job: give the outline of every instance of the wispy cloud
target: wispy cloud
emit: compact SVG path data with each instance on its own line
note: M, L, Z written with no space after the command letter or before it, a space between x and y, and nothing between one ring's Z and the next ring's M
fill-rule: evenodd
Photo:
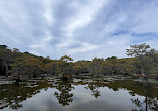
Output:
M55 3L56 2L52 2L52 0L44 0L43 2L44 6L44 10L43 15L48 25L49 26L53 25L53 18L54 20L53 15L54 17L53 13L52 8Z
M71 54L74 59L77 60L84 59L89 60L95 57L106 57L115 55L119 57L127 57L126 54L125 49L129 47L130 44L144 43L145 42L158 50L158 44L157 46L158 39L157 34L158 36L158 17L157 13L158 7L158 0L152 0L149 1L145 0L134 0L130 1L120 0L81 0L70 0L66 1L60 0L19 0L10 0L6 1L4 0L0 0L0 44L5 44L10 46L11 48L16 47L23 51L29 51L35 54L46 56L48 55L52 57L52 59L57 59L64 54Z
M95 17L95 16L103 7L104 6L110 1L106 0L102 0L99 2L95 1L97 0L91 1L90 0L85 4L81 4L81 3L76 1L71 3L70 5L76 12L73 16L68 18L65 22L65 24L62 29L63 32L62 35L65 38L61 40L60 41L56 46L58 49L62 49L67 52L69 53L73 53L83 51L87 51L92 50L96 48L97 48L97 46L93 44L88 43L84 41L79 41L74 39L76 39L75 36L76 36L75 31L80 28L85 27L90 23L92 22ZM71 47L75 44L79 45L77 46L79 47Z
M84 27L90 23L95 17L95 16L100 9L106 4L107 4L109 0L100 0L100 2L99 2L95 0L91 1L90 1L86 4L82 4L81 6L79 2L75 2L74 4L74 2L70 5L76 9L77 6L76 14L68 19L66 22L66 24L63 29L65 33L66 36L72 37L74 32L76 29Z

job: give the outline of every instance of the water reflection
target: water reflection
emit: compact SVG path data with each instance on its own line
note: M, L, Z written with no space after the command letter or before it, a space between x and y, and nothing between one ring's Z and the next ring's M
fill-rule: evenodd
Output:
M87 84L89 85L85 87L85 89L90 90L91 90L92 94L95 98L99 98L97 97L101 96L99 89L101 86L100 85L93 82Z
M151 96L151 93L149 93L153 91L151 90L155 88L151 88L154 87L149 83L146 81L144 81L141 83L144 89L143 93L144 91L144 97L143 101L139 101L141 100L139 98L133 99L131 99L132 102L137 105L140 109L140 111L146 111L150 110L157 111L158 110L158 106L156 97L154 98L148 97ZM132 111L136 111L136 109L132 109Z
M55 85L55 87L58 91L55 92L54 95L58 100L59 104L62 104L64 106L69 105L69 103L73 101L72 96L73 98L73 93L71 93L72 89L73 89L75 88L71 86L73 85L69 82L60 81L62 82L57 82Z
M79 80L81 81L75 82L70 81L68 82L58 81L50 82L46 81L40 82L31 82L23 84L17 85L0 85L0 109L6 111L18 110L19 111L35 111L35 109L39 111L44 111L42 110L51 111L53 110L58 111L63 111L67 110L80 111L78 110L93 111L97 110L100 111L116 111L114 110L121 111L158 111L158 84L148 83L150 84L144 84L144 83L131 80L125 80L127 81L118 80L113 82L96 81L86 82ZM35 105L34 101L38 102Z
M26 99L30 98L34 95L38 93L40 93L41 88L42 89L45 89L46 90L50 85L47 84L47 82L40 82L33 84L33 83L31 84L27 84L23 85L25 84L21 85L17 84L1 85L0 88L0 109L8 108L11 109L16 109L14 110L21 108L22 108L23 104L22 106L21 102L26 100ZM29 85L30 85L30 87L26 87ZM32 87L35 86L37 87Z

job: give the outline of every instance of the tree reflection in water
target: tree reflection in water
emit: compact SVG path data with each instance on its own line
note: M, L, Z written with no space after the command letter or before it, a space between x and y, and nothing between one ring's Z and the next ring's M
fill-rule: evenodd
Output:
M111 83L107 85L107 87L112 88L114 90L122 89L122 88L126 89L130 91L129 93L133 96L131 99L132 103L133 103L140 109L138 110L136 107L131 110L133 111L158 111L158 88L156 88L155 84L150 83L147 81L143 81L141 82L129 80L124 80L126 81L116 81ZM135 96L136 94L140 96L144 96L145 97L143 101L140 100L143 98L137 98L139 97L135 98Z
M13 84L4 85L0 85L0 109L2 109L7 108L16 110L21 108L24 106L20 103L22 102L29 98L30 98L34 95L41 92L39 91L43 89L47 90L48 87L52 87L52 85L51 85L46 82L40 82L36 83L32 83L34 84L28 83L31 85L28 87L27 88L28 84L27 85L25 84L21 85Z
M128 96L120 95L122 98L126 98L126 100L131 101L131 105L135 104L134 105L131 109L133 111L158 111L158 84L153 84L151 83L149 84L131 80L117 80L112 82L106 83L102 81L83 82L84 81L74 82L69 82L71 81L65 82L61 81L53 82L51 84L46 81L44 82L40 82L34 83L29 87L25 87L32 83L30 83L17 85L14 84L10 85L0 85L0 109L9 108L13 110L22 109L25 104L21 103L29 98L33 98L32 96L36 94L41 92L42 89L46 90L49 88L53 89L55 91L54 95L58 101L57 105L58 104L62 104L61 105L60 107L65 106L69 106L73 101L75 104L75 99L77 95L77 93L73 99L74 93L73 95L72 90L78 89L78 85L81 89L80 85L85 90L89 90L91 91L93 96L96 98L93 102L95 102L100 101L101 97L105 97L104 93L103 92L101 96L101 93L104 89L100 87L106 87L107 91L111 91L119 93L119 90L122 89L127 91L130 93L128 93L131 99L129 100ZM109 100L101 101L103 102L109 102L114 100ZM83 93L85 93L89 94L90 93L86 91ZM42 101L45 102L48 100ZM99 106L98 109L99 111Z
M149 97L150 93L149 91L153 91L151 90L150 90L152 86L148 81L149 80L143 80L141 84L144 89L144 95L145 93L144 97L145 97L143 101L142 102L139 98L131 99L132 103L133 103L140 108L140 111L148 111L152 110L153 111L157 111L158 109L157 99L155 98L151 98ZM136 109L132 109L132 111L138 111Z
M87 89L91 90L92 94L95 98L99 98L97 97L101 96L100 91L99 92L100 85L96 83L88 83L88 86L84 88Z
M74 100L72 98L73 96L75 94L71 93L72 89L74 89L74 86L73 88L71 82L66 82L62 81L55 84L57 85L55 87L58 91L54 93L54 95L58 100L59 104L61 104L63 106L70 105L68 104Z

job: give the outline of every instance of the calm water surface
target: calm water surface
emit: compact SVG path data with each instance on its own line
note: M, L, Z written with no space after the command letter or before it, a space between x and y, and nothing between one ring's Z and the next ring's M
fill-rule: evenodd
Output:
M13 110L22 111L158 111L158 83L150 83L147 85L145 85L141 82L130 80L116 80L112 82L102 81L91 81L87 82L77 79L79 80L73 80L76 82L63 82L59 80L50 81L36 82L34 81L27 83L16 85L0 85L0 110L5 111L15 111Z

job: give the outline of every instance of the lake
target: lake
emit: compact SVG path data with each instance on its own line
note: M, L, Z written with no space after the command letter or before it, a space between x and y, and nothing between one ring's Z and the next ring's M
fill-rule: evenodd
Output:
M113 80L109 81L102 78L97 80L85 79L84 80L78 79L73 79L72 81L64 82L58 79L43 81L45 80L39 81L33 80L29 82L19 83L21 84L10 84L0 85L0 110L5 111L15 111L13 110L20 111L158 111L158 83L154 82L147 84L140 81L130 80Z

